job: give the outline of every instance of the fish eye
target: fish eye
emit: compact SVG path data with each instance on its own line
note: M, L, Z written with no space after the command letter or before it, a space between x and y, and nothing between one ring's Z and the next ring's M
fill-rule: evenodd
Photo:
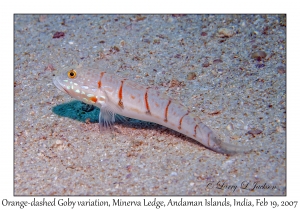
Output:
M76 72L74 69L72 69L68 71L68 76L70 79L74 79L75 78L77 73Z

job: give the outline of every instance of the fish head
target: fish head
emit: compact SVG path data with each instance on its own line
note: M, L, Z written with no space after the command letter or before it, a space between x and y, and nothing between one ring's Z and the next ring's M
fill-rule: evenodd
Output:
M63 73L53 78L53 82L58 89L68 94L72 97L85 103L89 104L98 105L98 103L100 107L102 101L105 99L105 94L99 87L99 83L100 73L90 69L76 68L68 68L64 70L63 69Z

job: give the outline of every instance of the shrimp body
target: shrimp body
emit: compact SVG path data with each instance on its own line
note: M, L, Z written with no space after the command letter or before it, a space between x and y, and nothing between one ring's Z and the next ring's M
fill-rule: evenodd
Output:
M217 152L229 154L248 151L242 147L233 145L223 142L217 138L213 131L209 127L202 123L198 117L193 116L187 108L158 91L153 88L140 85L136 83L109 73L95 69L83 68L78 68L74 69L69 69L64 73L54 78L54 84L61 90L75 98L86 103L99 107L101 111L99 117L99 121L100 125L110 125L114 122L116 114L145 121L153 122L167 127L183 134L199 142L205 146Z

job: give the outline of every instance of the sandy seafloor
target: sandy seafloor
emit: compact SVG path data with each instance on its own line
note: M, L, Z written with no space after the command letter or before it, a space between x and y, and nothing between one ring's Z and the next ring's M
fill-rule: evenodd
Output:
M15 15L14 62L14 119L15 127L14 150L14 195L286 195L286 27L284 15L189 15L183 16L157 15ZM195 141L160 125L129 119L127 123L116 123L115 127L117 131L101 133L97 123L97 110L89 111L82 108L81 104L56 88L51 79L60 73L63 68L80 64L109 71L147 86L154 86L185 105L218 135L224 141L237 145L255 148L253 152L229 156L217 153L204 147ZM251 57L256 51L263 51L268 55L260 61ZM56 32L64 32L64 37L52 38ZM253 189L254 183L264 187ZM247 184L247 189L241 188Z

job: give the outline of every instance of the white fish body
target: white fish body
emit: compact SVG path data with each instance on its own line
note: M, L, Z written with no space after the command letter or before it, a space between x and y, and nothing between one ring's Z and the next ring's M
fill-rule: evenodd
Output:
M57 88L67 93L73 97L88 104L91 104L100 108L101 110L99 118L99 122L101 126L111 126L115 119L115 114L137 119L156 123L177 131L199 142L209 148L220 153L230 154L250 151L243 147L233 145L223 142L217 138L211 129L201 122L199 118L192 116L187 108L151 87L146 87L136 83L109 73L95 69L85 68L80 67L75 69L70 68L61 75L55 77L53 81Z

